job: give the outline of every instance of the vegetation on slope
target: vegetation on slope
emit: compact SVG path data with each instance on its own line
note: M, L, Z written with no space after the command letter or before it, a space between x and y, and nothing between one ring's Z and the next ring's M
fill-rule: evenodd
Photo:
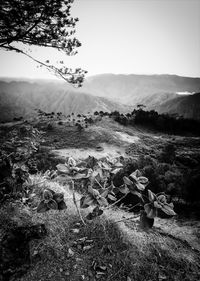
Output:
M29 175L30 179L25 185L26 178L11 185L7 182L10 187L23 188L18 198L11 196L1 203L1 224L0 239L5 239L7 233L21 226L25 227L43 225L48 233L44 233L45 238L35 232L26 238L30 246L30 255L31 267L23 277L19 277L19 280L104 280L199 280L199 252L198 243L199 224L195 221L182 221L176 218L168 223L164 218L162 223L159 218L155 220L154 228L146 232L141 229L138 219L133 214L131 208L135 203L131 197L105 210L103 215L91 221L86 219L87 215L92 211L91 207L80 211L87 225L82 224L73 201L73 191L67 183L63 185L56 183L53 170L43 175L38 173L43 165L50 163L50 170L54 169L60 160L55 160L52 164L47 152L48 148L43 145L48 143L48 132L52 133L49 139L49 145L52 141L53 133L63 132L61 136L66 135L66 148L75 147L81 150L81 145L87 142L96 129L99 136L94 138L94 149L103 142L115 140L118 135L115 146L123 146L127 152L126 157L120 158L123 163L123 167L113 183L117 186L124 177L128 176L136 169L140 169L150 182L148 188L157 193L160 189L170 195L175 204L177 199L180 203L175 205L175 210L180 214L179 205L186 206L191 200L186 193L186 198L182 189L192 180L194 187L197 183L196 178L190 178L187 184L180 182L180 178L187 171L194 173L198 170L199 160L198 156L199 150L198 139L164 135L160 136L137 127L126 127L114 122L109 118L104 116L102 120L96 121L95 125L91 125L80 132L77 126L70 127L62 120L62 125L58 124L59 120L52 121L53 129L48 131L48 119L42 124L44 133L35 145L38 150L32 152L30 158L35 160L36 170L31 172L38 175ZM48 188L59 193L63 193L67 209L62 211L53 210L43 213L36 213L36 209L42 197L42 193ZM13 140L11 151L15 147L14 153L21 151L19 147L25 144L19 141L12 132L20 131L21 125L15 125L7 129L2 127L3 144L6 139ZM17 277L26 272L29 265L21 264L22 258L17 267L22 269L16 272L15 262L12 266L12 275ZM137 137L137 142L131 144L119 138L118 132ZM85 188L77 184L75 194L78 205ZM11 172L8 177L17 180ZM191 203L187 213L191 215ZM25 161L27 164L29 159L26 154ZM196 191L189 189L190 195ZM6 155L10 154L8 145ZM196 159L193 159L192 153L196 154ZM14 169L12 164L8 170ZM10 193L15 195L15 189ZM25 187L28 194L23 192ZM77 137L80 141L74 142ZM41 238L35 241L36 236ZM42 126L37 122L37 127ZM183 155L183 150L188 153ZM197 195L193 201L197 201ZM174 147L168 146L173 143ZM15 162L19 162L15 157Z

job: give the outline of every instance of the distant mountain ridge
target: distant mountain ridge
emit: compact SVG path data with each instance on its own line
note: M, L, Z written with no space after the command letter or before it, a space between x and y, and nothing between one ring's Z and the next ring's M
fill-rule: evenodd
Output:
M86 92L95 95L119 100L125 104L134 105L142 98L151 96L150 95L166 93L187 92L200 92L200 78L183 77L174 75L138 75L132 74L128 75L118 74L102 74L94 76L88 78L85 82L82 89Z
M112 100L116 100L125 104L131 105L135 107L139 104L144 104L147 110L153 109L161 113L177 113L178 115L182 115L187 118L199 119L200 104L199 99L195 96L193 99L192 95L179 95L180 92L196 93L200 93L200 78L183 77L175 75L141 75L129 74L131 75L101 74L103 75L98 75L88 78L83 87L83 90L94 95L103 96Z
M122 112L126 112L132 110L129 106L120 104L109 100L103 97L95 97L89 94L75 91L75 89L70 89L66 87L64 83L42 83L42 81L38 83L23 81L16 81L8 82L0 81L0 120L11 120L15 117L23 116L27 118L33 116L35 113L35 109L39 109L43 110L47 112L61 112L66 115L72 113L78 113L85 114L89 112L100 111L106 111L110 112L116 110Z
M162 113L176 114L177 113L185 118L200 119L200 93L196 93L192 95L178 96L163 103L159 106L159 112Z
M132 111L139 104L144 104L148 110L154 109L160 113L176 113L187 118L199 119L200 104L198 95L177 95L181 92L196 93L200 93L200 78L183 77L175 75L138 75L132 74L128 75L118 74L102 74L89 77L86 79L82 88L77 89L65 82L59 81L42 80L38 79L37 80L29 79L26 81L18 80L13 82L11 78L6 78L6 81L0 81L0 120L16 115L20 115L28 116L34 113L33 108L39 108L46 111L61 111L65 114L73 113L85 113L103 110L109 112L115 110L122 112Z

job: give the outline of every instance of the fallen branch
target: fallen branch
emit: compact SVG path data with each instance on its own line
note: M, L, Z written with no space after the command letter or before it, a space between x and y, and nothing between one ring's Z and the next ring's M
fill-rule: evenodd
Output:
M118 222L116 223L121 222L128 220L131 220L140 216L140 214L137 214L137 215L127 218L122 219L114 222Z
M103 190L104 188L95 177L95 181Z
M127 194L126 194L123 196L118 200L114 202L114 203L110 205L106 208L104 209L108 209L113 207L114 206L127 196Z
M83 219L80 211L78 207L75 195L74 181L72 179L71 183L72 181L72 187L73 197L73 201L76 207L78 214L80 218L80 219L84 225L86 225L85 221Z

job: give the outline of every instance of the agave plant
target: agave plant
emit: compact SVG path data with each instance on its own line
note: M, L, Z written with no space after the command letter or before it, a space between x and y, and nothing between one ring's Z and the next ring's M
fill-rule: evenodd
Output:
M62 193L57 193L50 189L46 189L43 191L42 198L42 199L37 208L37 212L39 213L43 213L51 209L56 210L63 210L67 208L67 207L64 201L64 194Z

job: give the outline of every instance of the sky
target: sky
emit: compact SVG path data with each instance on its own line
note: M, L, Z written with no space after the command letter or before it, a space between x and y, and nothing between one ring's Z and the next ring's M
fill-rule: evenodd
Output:
M66 56L57 51L44 48L34 48L33 53L36 57L44 60L49 59L53 61L60 60L64 60L65 65L73 68L80 67L88 71L88 76L104 73L127 74L173 74L192 77L200 77L200 0L75 0L72 6L71 12L72 16L80 18L76 28L76 37L81 41L82 45L78 50L78 54L72 57ZM7 52L0 50L0 76L39 78L56 78L45 69L38 68L37 64L24 56L13 52Z

